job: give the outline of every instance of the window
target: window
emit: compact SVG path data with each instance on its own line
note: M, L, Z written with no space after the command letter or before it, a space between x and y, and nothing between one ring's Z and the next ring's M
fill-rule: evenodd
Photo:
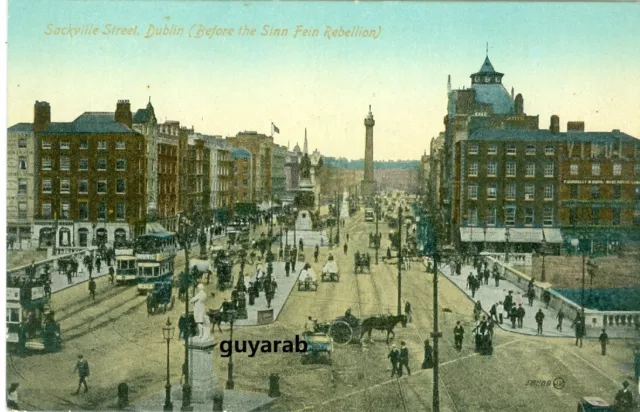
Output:
M600 197L600 185L591 185L591 199L599 199Z
M511 161L506 163L506 176L509 177L515 177L516 175L516 162Z
M497 174L497 162L495 161L491 161L487 163L487 175L490 176L494 176L494 178Z
M87 171L88 169L88 159L86 158L83 158L79 159L79 170L82 171Z
M515 205L510 205L505 207L505 225L509 226L513 226L515 223L515 217L516 209Z
M476 200L478 197L478 185L475 183L470 183L468 187L469 193L468 192L469 199Z
M575 208L571 208L573 209L570 209L570 224L574 226L577 224L577 214Z
M79 194L86 194L88 193L89 183L88 185L88 180L79 180L78 189Z
M97 149L100 150L107 150L107 145L106 141L98 141L97 145Z
M42 193L52 193L52 180L50 179L43 179L42 182Z
M79 146L81 150L87 150L88 148L88 140L86 139L82 139Z
M26 170L27 168L27 158L24 156L20 156L18 162L18 169L21 170ZM43 167L44 169L44 164Z
M548 162L546 162L544 168L544 177L553 177L554 175L554 163Z
M544 189L544 200L553 200L554 196L554 185L552 184L545 184Z
M52 216L52 206L50 202L46 202L42 204L42 217L46 219L50 219Z
M18 179L18 194L27 194L27 180L25 179Z
M595 176L599 176L600 174L600 164L598 163L593 163L592 166L592 175Z
M591 218L592 222L591 223L596 226L599 225L600 219L600 210L599 208L594 206L591 210Z
M489 206L487 210L487 225L491 226L495 226L496 224L496 207L494 206Z
M70 215L70 205L69 201L65 200L61 202L61 218L64 219L69 219Z
M60 170L63 171L69 171L71 167L71 161L69 157L63 156L65 157L60 157Z
M70 142L68 141L61 141L60 144L60 150L69 150L70 148Z
M551 207L545 207L543 210L543 225L546 226L553 226L554 221L553 216L553 208Z
M116 162L116 170L119 171L125 171L126 169L126 159L117 159Z
M52 148L52 146L51 141L47 140L42 140L42 149L48 150Z
M82 220L88 220L89 216L89 209L88 202L80 202L78 203L79 209L79 218Z
M18 141L18 148L27 148L27 139L25 138L19 138Z
M125 218L125 203L117 203L116 206L116 219L119 220L124 220Z
M474 154L472 155L478 154L479 149L477 144L473 144L468 146L468 154Z
M65 194L69 194L70 192L70 180L68 179L61 179L60 182L60 193Z
M535 163L532 162L528 162L526 166L526 172L525 176L528 177L535 177Z
M622 172L622 165L617 163L613 165L613 175L616 176L621 176Z
M516 146L514 145L508 145L507 148L507 152L506 150L507 155L516 155Z
M533 201L535 196L535 185L533 184L529 183L524 185L524 199L528 201Z
M570 191L570 198L573 199L578 199L579 197L579 186L576 184L571 184L573 185L569 185Z
M107 210L106 203L104 202L100 202L98 205L98 219L105 220L107 217Z
M97 183L97 193L100 194L106 194L107 190L107 181L105 180L99 180Z
M571 164L570 167L570 175L574 176L578 175L579 171L579 166L576 164Z
M495 200L497 197L497 184L495 183L489 183L487 186L487 199L490 200Z
M487 153L490 155L496 155L497 153L497 145L495 144L490 144L488 147Z
M477 209L475 208L470 208L469 211L469 222L468 222L470 226L477 226L478 222L478 216Z
M614 199L621 199L621 185L619 184L615 184L614 187Z
M533 226L534 222L534 208L532 207L529 207L525 208L525 225L528 226Z
M536 154L536 150L535 146L531 145L527 145L529 146L526 146L525 154L528 155L534 155Z
M545 155L554 155L554 147L551 145L546 145L544 151L545 149Z
M121 194L125 193L126 191L126 179L120 178L118 178L116 184L116 193Z
M98 158L97 161L97 170L100 171L106 171L107 167L107 162L106 158Z
M19 203L18 204L18 218L21 219L26 219L28 218L27 213L27 203L25 202L21 202Z
M42 170L52 170L52 162L51 158L45 157L43 157L42 160Z
M613 211L612 221L612 225L616 226L619 225L620 225L621 216L621 212L620 207L614 207L612 211Z
M471 162L469 163L468 176L477 176L478 174L478 163L476 162Z
M514 183L508 183L506 187L506 199L513 200L516 198L516 184Z
M116 150L124 150L126 149L126 145L124 141L119 141L117 142L116 143Z

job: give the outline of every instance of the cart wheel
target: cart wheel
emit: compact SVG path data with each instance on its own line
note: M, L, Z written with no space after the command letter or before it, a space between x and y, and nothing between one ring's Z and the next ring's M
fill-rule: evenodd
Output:
M353 335L353 331L350 325L343 321L336 321L330 326L328 333L334 341L339 344L348 344L352 339Z

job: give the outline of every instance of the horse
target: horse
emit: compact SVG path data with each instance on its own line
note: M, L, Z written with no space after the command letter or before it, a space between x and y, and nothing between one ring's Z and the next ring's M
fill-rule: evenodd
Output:
M361 330L360 340L362 340L365 333L368 333L369 341L372 342L371 333L374 329L387 332L386 342L389 343L389 334L392 334L395 339L394 327L400 322L404 328L407 324L407 319L406 315L382 315L380 316L371 317L362 321L360 326Z
M210 309L207 313L208 316L210 321L211 327L211 332L213 332L215 328L216 324L220 332L222 332L221 328L221 324L224 319L223 313L220 309L216 310Z

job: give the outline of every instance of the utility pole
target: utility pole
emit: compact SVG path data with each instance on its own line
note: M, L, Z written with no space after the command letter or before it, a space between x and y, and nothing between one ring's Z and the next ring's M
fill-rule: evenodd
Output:
M402 286L401 288L402 274L402 245L401 239L402 225L402 208L401 205L398 209L398 288L397 295L398 293L397 300L397 314L399 317L402 313L401 296Z
M439 412L439 345L438 341L442 334L439 330L438 321L438 263L439 257L437 251L434 254L433 294L434 292L433 301L433 325L434 329L431 335L433 342L433 355L434 359L433 376L433 385L432 408L433 412Z
M337 192L336 195L336 210L337 226L336 245L340 247L340 226L341 222L340 221L339 202L339 196Z

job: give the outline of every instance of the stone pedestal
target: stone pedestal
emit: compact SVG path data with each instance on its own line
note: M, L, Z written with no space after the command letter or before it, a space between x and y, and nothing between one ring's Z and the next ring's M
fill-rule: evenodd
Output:
M296 219L295 224L295 230L304 231L311 231L313 228L313 223L309 211L305 210L300 210Z
M190 341L189 346L191 391L192 395L191 400L192 404L202 404L211 405L217 384L217 378L214 373L213 368L213 351L215 344L212 338L202 340Z

